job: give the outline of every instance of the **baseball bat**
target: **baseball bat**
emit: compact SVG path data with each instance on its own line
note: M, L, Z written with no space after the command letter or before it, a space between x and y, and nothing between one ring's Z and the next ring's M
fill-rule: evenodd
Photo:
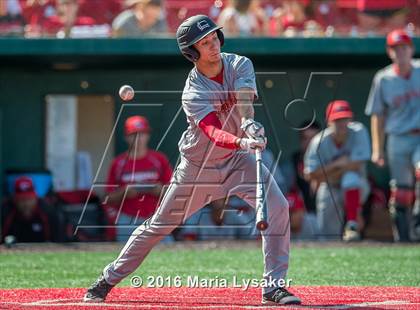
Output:
M259 147L255 152L256 158L256 228L261 231L267 230L268 226L267 215L267 211L265 199L265 190L264 183L262 175L262 151Z

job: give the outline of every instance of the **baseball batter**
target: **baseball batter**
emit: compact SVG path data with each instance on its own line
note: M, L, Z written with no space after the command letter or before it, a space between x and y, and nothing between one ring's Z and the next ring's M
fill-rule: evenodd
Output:
M419 220L420 208L420 60L412 60L414 52L412 40L404 30L395 30L387 35L387 53L393 63L378 72L374 77L365 112L371 116L372 153L372 161L379 166L385 166L385 135L387 139L386 153L391 176L391 197L389 202L391 215L394 223L394 240L405 241L420 237L420 224ZM415 213L412 219L412 209Z
M252 62L246 57L219 52L224 40L222 30L210 19L202 14L188 18L177 29L177 39L180 50L186 58L194 63L194 67L188 75L182 97L182 104L189 126L179 141L181 160L175 171L170 184L153 216L135 230L115 261L106 266L98 280L89 288L84 298L85 301L103 301L110 290L124 278L136 270L154 246L163 238L195 212L211 201L233 195L237 195L255 207L256 170L255 159L252 154L256 148L264 149L266 145L263 126L254 120L253 102L257 94L256 82ZM267 168L263 166L263 176L266 186L266 197L269 229L262 231L264 259L264 279L276 283L281 279L285 279L288 267L289 253L289 226L288 203ZM280 286L263 287L262 303L289 304L299 304L301 300Z

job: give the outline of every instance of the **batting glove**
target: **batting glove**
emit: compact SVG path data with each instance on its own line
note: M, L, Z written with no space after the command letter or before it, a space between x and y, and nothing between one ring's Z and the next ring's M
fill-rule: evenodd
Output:
M249 118L250 119L247 119L242 123L241 128L246 134L249 138L256 139L263 137L265 137L265 132L264 128L262 124L254 120Z
M256 149L259 148L262 150L264 150L266 146L267 140L266 142L266 138L253 139L249 138L242 138L239 144L241 149L246 151L250 153L255 153Z

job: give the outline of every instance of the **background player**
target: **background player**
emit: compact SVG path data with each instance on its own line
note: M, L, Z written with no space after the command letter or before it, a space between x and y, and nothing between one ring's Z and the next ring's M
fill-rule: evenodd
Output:
M411 39L404 30L394 30L387 35L387 54L393 63L378 72L374 77L365 112L371 116L372 153L372 162L381 167L385 165L385 136L387 136L387 158L391 176L391 197L389 202L390 210L394 223L394 240L399 241L410 241L411 210L415 195L415 217L417 217L417 237L420 237L420 224L418 219L420 211L420 61L413 60L414 48Z
M155 244L208 202L232 195L237 195L255 207L256 170L255 159L249 152L254 152L256 148L264 149L266 145L263 126L253 120L254 116L253 102L257 94L255 76L252 63L247 57L219 52L224 40L223 34L218 26L206 16L198 15L187 19L179 27L177 33L178 44L183 55L195 64L187 79L182 97L182 104L189 126L179 141L181 160L155 214L135 230L117 259L104 268L103 273L87 292L84 301L103 301L111 288L135 270L143 261ZM286 277L288 266L290 238L289 229L288 203L267 168L263 166L262 172L266 187L266 199L269 228L262 233L264 258L264 279L277 281ZM299 304L300 300L279 284L263 287L263 303L288 304Z
M153 214L157 207L159 196L162 190L162 186L168 184L172 175L172 168L167 158L163 153L152 150L148 148L148 144L151 130L148 120L143 116L135 115L126 119L124 126L125 139L128 145L128 150L115 158L112 163L108 174L107 185L118 185L118 188L112 187L108 187L108 204L112 206L115 214L115 222L117 224L116 240L120 241L126 241L134 229L134 225L138 225Z
M369 186L367 180L365 163L370 157L370 144L368 132L364 125L359 122L352 121L353 113L348 102L343 100L338 100L330 103L326 111L327 128L316 135L311 141L305 155L305 174L308 179L319 183L316 198L317 215L320 234L327 238L335 238L341 234L343 227L343 220L346 220L343 237L343 241L354 241L360 239L360 225L358 218L361 207L361 203L367 199Z

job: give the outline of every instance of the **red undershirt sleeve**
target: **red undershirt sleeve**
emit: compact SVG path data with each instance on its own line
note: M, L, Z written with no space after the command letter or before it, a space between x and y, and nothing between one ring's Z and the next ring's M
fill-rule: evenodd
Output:
M236 143L238 137L225 131L221 130L222 126L221 122L218 118L216 112L211 112L204 117L199 123L198 125L210 140L214 142L217 146L229 149L238 149L238 145Z

